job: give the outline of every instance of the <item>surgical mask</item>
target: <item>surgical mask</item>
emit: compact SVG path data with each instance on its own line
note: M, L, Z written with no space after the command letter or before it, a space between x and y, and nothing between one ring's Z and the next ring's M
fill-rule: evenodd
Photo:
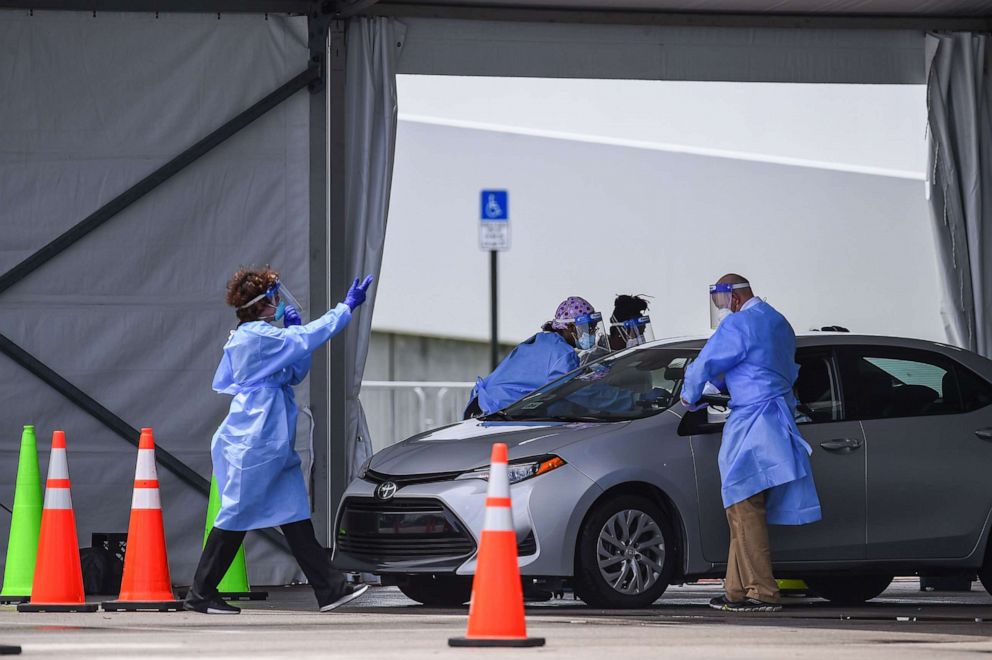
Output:
M274 320L278 321L282 320L285 314L286 305L284 300L283 302L281 299L277 306L275 311Z
M717 311L717 324L721 323L722 321L733 313L730 309L726 308L722 308Z
M577 345L579 349L584 350L588 350L592 348L596 345L595 336L589 333L584 333L578 337L577 341Z

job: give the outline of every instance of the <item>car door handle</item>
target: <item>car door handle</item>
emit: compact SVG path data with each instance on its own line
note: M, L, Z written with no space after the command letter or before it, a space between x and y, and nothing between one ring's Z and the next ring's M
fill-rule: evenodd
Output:
M975 435L979 438L983 440L992 441L992 428L984 428L975 431Z
M850 452L860 448L863 444L860 439L852 438L841 438L822 442L818 445L825 450L837 452Z

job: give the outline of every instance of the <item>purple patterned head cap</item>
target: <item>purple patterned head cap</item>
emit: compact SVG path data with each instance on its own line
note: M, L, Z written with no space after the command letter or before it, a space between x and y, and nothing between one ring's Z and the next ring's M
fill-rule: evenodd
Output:
M566 299L558 306L553 320L549 322L551 329L558 330L563 330L576 318L580 316L593 313L595 310L593 306L582 297L573 296Z

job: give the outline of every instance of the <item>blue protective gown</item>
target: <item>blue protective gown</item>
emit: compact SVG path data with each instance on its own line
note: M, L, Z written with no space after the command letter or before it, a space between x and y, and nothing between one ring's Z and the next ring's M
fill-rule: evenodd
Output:
M792 389L798 375L798 365L794 362L796 347L795 335L787 320L766 302L759 302L724 319L697 357L687 368L682 396L689 403L697 402L707 381L718 382L723 374L730 397L731 413L724 427L719 457L723 503L726 508L767 489L766 513L769 524L797 525L810 523L822 518L808 455L813 451L802 437L794 421L795 401Z
M294 448L296 433L297 410L292 386L301 383L310 369L312 353L347 325L351 317L350 308L342 303L318 319L305 325L277 328L263 321L243 323L231 334L213 380L213 390L234 395L228 414L213 437L211 448L214 474L217 478L221 504L214 526L225 530L244 531L280 525L307 519L311 514L299 457Z
M480 408L484 414L489 414L505 407L546 384L579 367L579 358L574 348L555 332L541 332L518 345L496 368L488 377L478 379L469 401L477 397Z

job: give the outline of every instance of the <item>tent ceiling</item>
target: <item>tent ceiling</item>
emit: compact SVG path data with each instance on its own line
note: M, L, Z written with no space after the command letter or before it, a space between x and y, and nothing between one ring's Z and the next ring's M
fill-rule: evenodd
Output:
M992 15L992 0L620 0L606 4L598 0L540 0L536 2L523 2L519 0L433 0L430 4L440 7L468 7L593 10L641 11L686 13L779 14L900 16L962 16L979 17ZM390 5L425 5L419 0L389 0Z
M992 18L992 0L618 0L604 4L601 0L444 0L248 0L0 0L0 7L15 8L77 10L189 12L193 11L266 12L304 13L316 7L339 10L346 14L360 13L433 15L437 17L458 18L460 13L482 10L509 15L513 11L534 12L550 11L605 15L629 12L651 14L763 16L853 17L933 17Z

